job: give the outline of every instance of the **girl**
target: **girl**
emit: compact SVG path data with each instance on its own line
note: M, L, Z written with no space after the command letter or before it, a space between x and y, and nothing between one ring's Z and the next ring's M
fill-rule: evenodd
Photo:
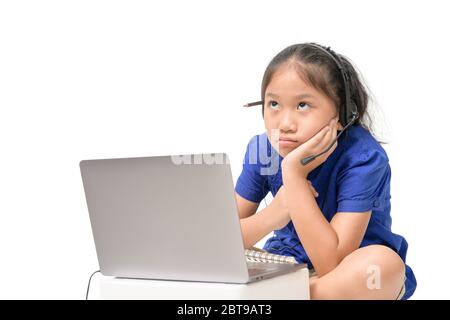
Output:
M273 230L274 234L263 247L268 252L295 257L297 261L307 263L310 270L310 291L312 299L407 299L415 292L416 282L412 269L405 263L408 244L404 238L391 232L390 199L390 180L391 172L386 152L372 135L369 118L366 112L368 104L368 94L353 66L347 58L315 43L303 43L287 47L274 57L267 67L263 78L261 92L264 121L266 132L252 138L247 147L243 168L235 187L238 208L245 247L249 248ZM353 102L359 115L337 139L337 131L343 131L342 108L346 108L346 98ZM254 214L270 189L274 200L256 215ZM320 154L332 144L331 148L304 166L300 161L308 156ZM349 90L345 93L345 71ZM339 62L344 70L339 70Z

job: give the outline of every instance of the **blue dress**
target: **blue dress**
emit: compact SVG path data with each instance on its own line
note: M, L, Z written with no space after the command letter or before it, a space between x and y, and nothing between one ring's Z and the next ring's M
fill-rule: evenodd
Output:
M390 214L390 185L391 171L387 154L382 147L366 129L359 125L352 125L339 138L337 147L326 161L310 172L307 178L319 194L316 201L323 214L329 222L337 212L364 212L372 210L370 221L360 247L376 244L382 244L397 252L405 263L406 269L405 293L402 299L408 299L415 291L417 284L413 271L406 263L406 256L408 244L405 238L391 231L392 220ZM271 145L265 133L252 137L248 144L243 163L242 171L236 183L235 190L241 197L256 203L260 203L270 190L274 197L283 184L281 168L281 162L283 158ZM264 244L264 249L270 252L295 257L297 261L307 263L310 269L312 264L302 245L291 220L284 228L274 231L274 235Z

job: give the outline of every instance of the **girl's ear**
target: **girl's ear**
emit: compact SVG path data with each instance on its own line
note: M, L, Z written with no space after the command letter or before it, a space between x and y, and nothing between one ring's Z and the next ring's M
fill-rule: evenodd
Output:
M337 129L341 131L343 130L343 127L339 121L337 124Z

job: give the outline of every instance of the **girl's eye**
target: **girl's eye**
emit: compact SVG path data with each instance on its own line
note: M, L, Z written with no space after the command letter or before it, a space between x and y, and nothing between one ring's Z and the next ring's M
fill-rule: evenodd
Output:
M300 102L297 108L297 110L306 110L310 108L312 107L308 104L304 102ZM269 107L272 109L277 109L279 108L279 104L275 101L269 101Z
M299 110L306 110L310 108L311 108L310 105L304 102L300 102L297 108Z
M269 107L274 109L278 108L278 103L274 101L270 101L269 103Z

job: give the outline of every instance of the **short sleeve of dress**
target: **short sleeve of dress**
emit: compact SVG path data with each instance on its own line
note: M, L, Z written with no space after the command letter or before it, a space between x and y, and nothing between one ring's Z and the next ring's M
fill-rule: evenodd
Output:
M259 151L258 144L258 136L254 136L248 143L243 163L242 170L235 187L235 191L242 197L250 201L257 203L261 202L267 194L269 190L268 179L267 175L263 174L262 167L258 158Z
M338 174L337 183L337 212L365 212L388 204L390 197L390 182L391 172L387 155L383 151L375 148L361 152L358 156L349 158L347 166Z

